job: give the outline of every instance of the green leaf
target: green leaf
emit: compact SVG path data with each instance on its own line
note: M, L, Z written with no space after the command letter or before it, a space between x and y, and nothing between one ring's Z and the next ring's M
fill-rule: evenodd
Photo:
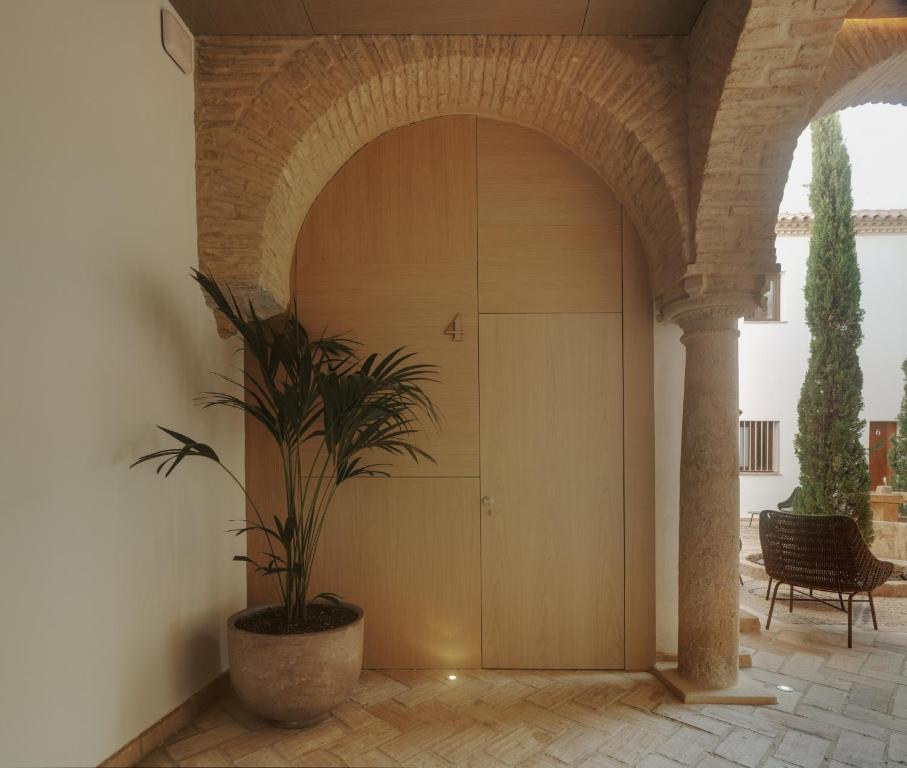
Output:
M164 427L160 425L157 425L158 429L162 430L162 431L181 442L187 445L191 444L195 444L197 441L171 429Z

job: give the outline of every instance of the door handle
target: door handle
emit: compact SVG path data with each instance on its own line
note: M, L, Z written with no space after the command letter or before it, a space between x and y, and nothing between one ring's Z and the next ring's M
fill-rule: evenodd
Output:
M494 497L487 495L483 495L481 498L481 504L485 509L488 516L492 515L492 509L491 509L494 505L495 501Z

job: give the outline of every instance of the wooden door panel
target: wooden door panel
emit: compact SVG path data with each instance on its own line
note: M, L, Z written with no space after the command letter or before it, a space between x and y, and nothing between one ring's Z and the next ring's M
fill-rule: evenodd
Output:
M869 451L870 485L872 490L881 485L886 478L890 484L893 473L889 461L889 453L892 437L897 433L897 421L874 421L869 424L868 443Z
M280 453L270 434L258 421L247 415L244 419L245 427L245 488L264 520L270 522L275 515L286 520L286 504ZM251 606L280 603L280 596L276 578L259 574L251 564L246 567L247 579L247 604ZM257 562L268 562L265 554L270 547L266 535L254 531L245 534L246 554ZM256 520L255 509L246 501L246 518L251 521ZM246 352L245 363L247 370L255 370L253 358Z
M479 551L479 482L477 478L384 478L352 480L340 488L327 518L315 567L312 594L330 590L363 607L366 619L364 666L368 668L445 668L478 667L481 663L480 648L481 596Z
M448 264L324 265L307 265L303 284L297 289L303 323L311 331L346 335L360 342L364 352L375 351L385 353L403 345L419 354L419 360L438 365L440 384L429 384L425 387L442 413L443 421L439 432L428 426L417 442L432 454L436 464L378 453L375 460L387 464L393 476L478 476L478 389L477 350L478 338L474 264ZM455 315L459 315L463 334L462 341L454 341L444 332Z
M590 224L584 227L510 226L485 226L479 230L479 290L480 312L487 313L535 312L540 313L571 312L621 312L621 275L620 232L609 225Z
M648 283L647 267L638 234L631 223L624 216L622 257L623 301L624 449L625 591L625 663L628 670L649 670L656 661L655 614L656 589L655 572L654 362L654 314Z
M477 121L479 306L482 313L545 312L619 312L621 308L621 212L616 198L596 174L576 156L540 133L520 126L488 120Z
M621 668L624 664L624 568L621 319L617 314L562 314L554 315L482 315L480 319L481 453L482 494L495 500L482 514L483 628L483 662L486 667L541 668Z
M330 181L308 213L297 242L297 279L304 285L306 264L421 264L476 261L476 176L475 145L476 118L469 116L452 116L416 123L386 133L360 150Z
M603 220L615 227L620 226L620 206L614 195L593 170L567 149L540 132L510 123L480 119L477 126L478 189L479 225L550 226L588 225L590 221Z
M440 432L428 428L418 442L434 456L437 464L378 454L376 458L395 476L478 476L478 405L477 358L475 117L453 116L412 124L385 134L363 148L326 186L307 217L298 238L294 293L305 325L314 335L326 331L346 335L362 343L363 352L388 352L402 345L418 353L423 361L439 365L441 384L427 387L445 419ZM444 331L458 314L464 339L454 342Z

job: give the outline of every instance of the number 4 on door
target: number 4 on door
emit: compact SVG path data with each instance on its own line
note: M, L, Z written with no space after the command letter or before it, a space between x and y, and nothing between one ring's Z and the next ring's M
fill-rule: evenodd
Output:
M460 314L457 313L444 331L444 334L450 336L452 341L463 341L464 337L464 332L461 325Z

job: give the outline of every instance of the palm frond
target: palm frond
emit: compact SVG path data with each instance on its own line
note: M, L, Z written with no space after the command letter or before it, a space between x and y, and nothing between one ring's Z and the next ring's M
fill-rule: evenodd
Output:
M377 454L407 457L413 461L435 460L418 441L425 421L436 429L442 420L427 389L440 383L437 366L420 362L415 352L401 346L385 354L369 353L361 360L357 353L358 343L339 334L312 338L300 322L295 302L289 311L269 320L259 317L251 301L244 307L228 287L221 287L212 276L193 269L192 276L242 342L245 360L238 377L216 374L232 391L205 391L196 399L204 408L221 407L235 409L261 424L278 447L285 488L285 517L275 516L267 524L242 482L224 466L211 447L173 430L160 428L179 444L141 456L132 466L157 459L157 471L168 476L186 457L199 456L216 462L244 492L256 519L242 521L233 534L261 533L267 550L257 558L239 554L235 559L250 565L259 573L277 578L289 622L304 616L309 578L325 517L337 486L353 478L389 476L389 466L373 460ZM314 460L301 446L312 443L317 447Z
M148 461L163 459L156 469L158 474L166 468L165 476L169 476L184 459L194 456L205 458L220 464L220 460L215 451L208 445L197 441L173 430L158 425L158 428L180 442L182 446L178 448L170 448L157 451L141 456L130 465L131 468Z

